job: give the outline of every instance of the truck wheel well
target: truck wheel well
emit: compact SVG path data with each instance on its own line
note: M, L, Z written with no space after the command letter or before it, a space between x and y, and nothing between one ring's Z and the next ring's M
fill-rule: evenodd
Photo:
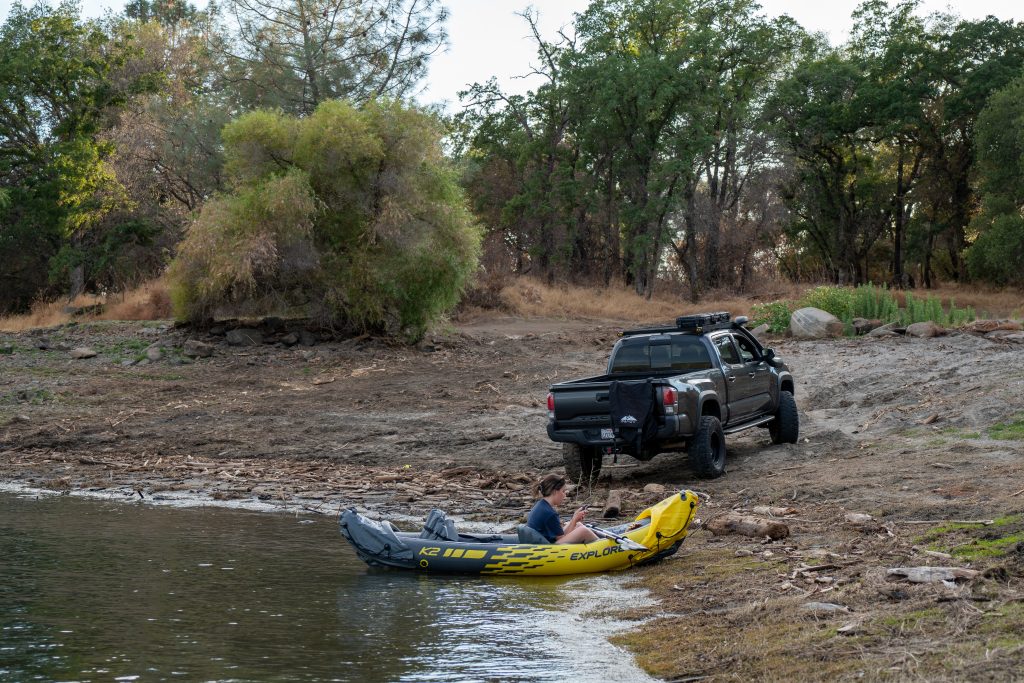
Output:
M781 391L785 391L795 395L794 385L792 381L783 381L780 387Z
M720 405L715 401L707 401L702 405L701 412L702 416L708 415L716 417L720 420L721 418Z

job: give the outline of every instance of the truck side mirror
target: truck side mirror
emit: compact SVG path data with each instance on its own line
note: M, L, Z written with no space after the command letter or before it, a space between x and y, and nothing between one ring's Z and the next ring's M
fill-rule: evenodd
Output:
M764 348L762 352L762 359L770 365L774 366L776 359L776 354L772 348Z

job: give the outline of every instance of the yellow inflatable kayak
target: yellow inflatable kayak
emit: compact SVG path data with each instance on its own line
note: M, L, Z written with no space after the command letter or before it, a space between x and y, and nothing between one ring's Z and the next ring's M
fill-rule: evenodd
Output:
M520 527L518 534L478 534L457 532L453 523L439 510L433 510L421 532L400 532L389 522L371 520L351 509L343 511L339 519L341 533L352 545L358 556L372 566L382 566L433 572L520 575L566 575L620 570L652 562L675 553L687 534L699 501L693 492L684 490L663 500L640 513L633 522L607 528L592 527L601 538L588 544L555 544L535 542L530 530Z

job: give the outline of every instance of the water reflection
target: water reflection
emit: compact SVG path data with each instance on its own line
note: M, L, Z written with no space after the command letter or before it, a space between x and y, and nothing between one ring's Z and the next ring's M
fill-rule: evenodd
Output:
M0 680L269 680L338 681L643 680L629 659L602 640L608 625L595 623L570 608L581 595L604 591L607 600L623 600L617 580L607 577L526 579L430 576L369 569L350 552L330 520L199 508L184 510L56 497L34 498L0 493ZM579 647L591 655L585 670L579 670Z

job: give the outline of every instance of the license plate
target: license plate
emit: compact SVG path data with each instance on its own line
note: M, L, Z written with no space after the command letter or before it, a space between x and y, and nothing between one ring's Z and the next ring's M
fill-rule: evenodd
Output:
M601 440L610 440L614 439L614 432L612 428L601 428Z

